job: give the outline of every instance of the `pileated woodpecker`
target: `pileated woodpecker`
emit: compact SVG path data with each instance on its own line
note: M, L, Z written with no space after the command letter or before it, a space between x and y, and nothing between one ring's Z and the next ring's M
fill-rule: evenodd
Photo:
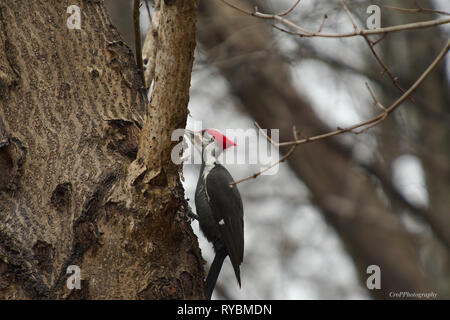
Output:
M244 242L244 229L242 200L236 185L229 185L235 181L228 171L216 159L226 148L237 145L215 129L207 129L195 132L189 130L185 131L192 143L202 155L202 164L195 194L195 201L200 228L208 241L212 243L216 254L207 276L205 287L205 297L210 299L225 258L229 255L239 286L241 286L240 273L239 267L243 260Z

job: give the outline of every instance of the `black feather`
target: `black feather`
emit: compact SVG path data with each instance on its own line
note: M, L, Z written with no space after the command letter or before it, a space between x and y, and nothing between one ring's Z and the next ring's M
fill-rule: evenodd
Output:
M212 294L216 281L221 269L222 264L226 256L229 255L239 286L241 286L240 271L239 267L243 260L244 246L244 233L243 210L242 199L236 186L230 186L234 181L229 172L221 165L216 163L206 176L204 176L206 166L203 164L201 169L200 176L197 186L195 197L196 206L199 217L200 228L208 240L213 243L216 255L207 278L205 295Z

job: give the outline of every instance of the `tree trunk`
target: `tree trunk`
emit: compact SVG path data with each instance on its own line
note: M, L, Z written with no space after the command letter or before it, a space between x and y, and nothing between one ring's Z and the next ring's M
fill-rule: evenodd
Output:
M174 142L170 141L170 132L185 125L195 38L195 27L198 1L186 0L161 2L161 31L152 102L147 104L142 82L130 49L123 43L108 17L101 1L81 1L81 29L69 29L66 24L70 1L28 1L25 7L18 1L4 0L0 6L0 299L44 298L123 299L150 298L203 298L203 263L196 238L185 215L187 209L177 167L169 159ZM78 265L81 271L81 289L67 289L68 265Z

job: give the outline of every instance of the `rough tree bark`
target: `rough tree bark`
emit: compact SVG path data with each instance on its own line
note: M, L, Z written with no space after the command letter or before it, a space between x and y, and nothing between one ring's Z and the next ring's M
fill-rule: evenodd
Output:
M185 125L195 38L195 28L198 0L162 1L160 44L151 103L146 106L145 94L132 54L111 24L101 1L81 1L81 30L71 30L66 27L68 1L29 0L26 7L17 1L5 0L0 3L0 299L48 298L125 299L148 298L203 298L203 263L196 238L185 216L187 206L176 166L170 161L170 152L175 142L170 141L170 132ZM82 290L66 289L66 270L69 265L77 265L81 268Z

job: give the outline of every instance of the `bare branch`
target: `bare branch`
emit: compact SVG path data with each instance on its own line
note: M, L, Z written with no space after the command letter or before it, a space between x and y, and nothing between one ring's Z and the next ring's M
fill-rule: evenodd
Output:
M382 105L376 97L376 96L373 90L368 83L369 82L365 82L365 84L367 88L368 89L371 96L374 101L375 105L376 105L382 109L382 110L386 110L386 107Z
M324 134L302 139L298 139L298 133L294 125L293 132L294 139L295 140L281 143L274 142L266 133L256 121L255 125L267 140L276 147L287 146L291 146L288 152L281 158L277 161L273 163L268 167L252 175L230 184L230 187L248 180L256 178L276 165L285 161L295 150L298 145L316 141L328 138L342 134L346 132L351 132L355 134L361 134L385 121L388 116L409 97L412 92L417 89L447 53L450 49L450 39L444 48L418 79L405 93L391 105L387 108L382 105L376 97L373 91L367 83L366 84L372 97L377 105L381 107L384 111L376 116L370 119L355 125L345 128L338 128L337 130ZM361 128L358 132L354 130Z
M295 36L297 36L301 38L306 37L313 37L307 34L303 34L291 31L288 30L280 27L274 24L272 24L272 28L273 27L278 30L285 33Z
M279 145L279 143L272 140L261 127L255 120L254 124L256 128L257 127L259 131L270 143L276 147L280 146Z
M269 170L278 164L279 164L285 161L295 150L297 146L295 143L286 154L277 161L260 171L252 175L232 183L230 183L230 187L248 180L256 178L260 175ZM258 128L262 135L272 144L276 147L280 146L279 145L279 144L273 141L264 131L256 121L254 125ZM293 129L293 133L294 141L298 140L298 134L297 130L295 126L293 126L292 131Z
M355 31L355 32L359 32L360 30L352 16L348 8L344 2L343 0L338 0L340 4L343 8L345 13L348 17L352 24Z
M283 32L301 37L318 37L341 38L357 36L362 36L384 73L388 75L392 82L402 93L400 98L387 108L377 99L374 92L367 82L366 85L375 104L383 110L383 112L370 119L346 128L342 128L323 134L281 143L276 143L269 137L265 133L257 123L254 124L266 138L271 143L277 147L286 146L295 146L339 135L347 132L351 132L355 134L360 134L380 124L402 103L408 98L413 104L414 101L411 96L412 92L419 86L442 59L448 51L450 46L450 39L437 57L411 87L406 92L398 83L398 79L392 73L376 52L374 46L384 38L387 33L401 31L432 27L437 25L450 23L450 18L412 23L389 27L368 30L359 28L343 0L338 0L348 18L352 24L354 31L346 33L327 34L321 32L328 15L324 16L318 32L313 32L304 28L285 18L283 16L289 13L297 6L300 1L296 1L289 9L281 14L266 14L259 12L257 6L253 12L243 9L231 3L227 0L220 0L224 3L242 13L262 19L275 20L296 31L297 32L290 31L275 25L273 27ZM274 163L267 168L246 178L237 181L232 185L257 177L277 164L284 161L291 155L295 148L291 148L280 160ZM373 42L369 39L368 35L381 34L379 39ZM298 135L295 130L294 136ZM423 10L423 8L417 8Z
M450 23L450 18L418 22L376 29L366 29L345 33L330 33L314 32L302 27L280 15L272 14L265 14L258 11L248 11L237 6L231 3L227 0L221 0L222 2L231 7L244 14L256 17L262 19L275 20L297 31L296 34L301 37L314 37L337 38L341 38L358 36L380 34L409 30L427 28Z
M296 0L296 2L289 8L284 12L277 15L280 16L285 16L292 12L297 6L300 2L302 0Z
M393 75L393 74L387 66L382 60L376 52L373 44L370 40L367 35L362 35L362 36L366 42L369 47L370 50L381 67L383 71L383 73L386 73L389 77L394 85L400 92L405 93L405 90L400 86L398 82L398 78ZM348 8L343 0L338 0L343 8L343 9L351 22L355 30L355 32L359 32L360 31ZM412 97L408 97L408 98L412 103L416 103L415 102Z
M372 40L372 45L374 46L376 45L386 37L386 33L382 34L377 40L373 41Z
M345 128L338 128L337 130L327 133L303 139L294 141L279 143L278 146L288 146L296 144L302 144L319 140L339 135L346 132L352 132L357 129L369 126L372 127L372 124L376 123L377 125L384 121L390 113L391 113L408 98L411 94L427 77L436 66L443 58L450 49L450 41L449 39L446 45L436 58L430 65L409 89L399 98L383 112L374 117L370 119L355 125Z
M422 13L433 14L450 15L450 13L448 12L437 10L426 8L421 7L416 0L415 3L416 8L401 8L388 5L383 6L384 8L398 11L406 13Z
M321 32L324 25L328 17L326 13L323 17L323 19L318 30L319 34Z

